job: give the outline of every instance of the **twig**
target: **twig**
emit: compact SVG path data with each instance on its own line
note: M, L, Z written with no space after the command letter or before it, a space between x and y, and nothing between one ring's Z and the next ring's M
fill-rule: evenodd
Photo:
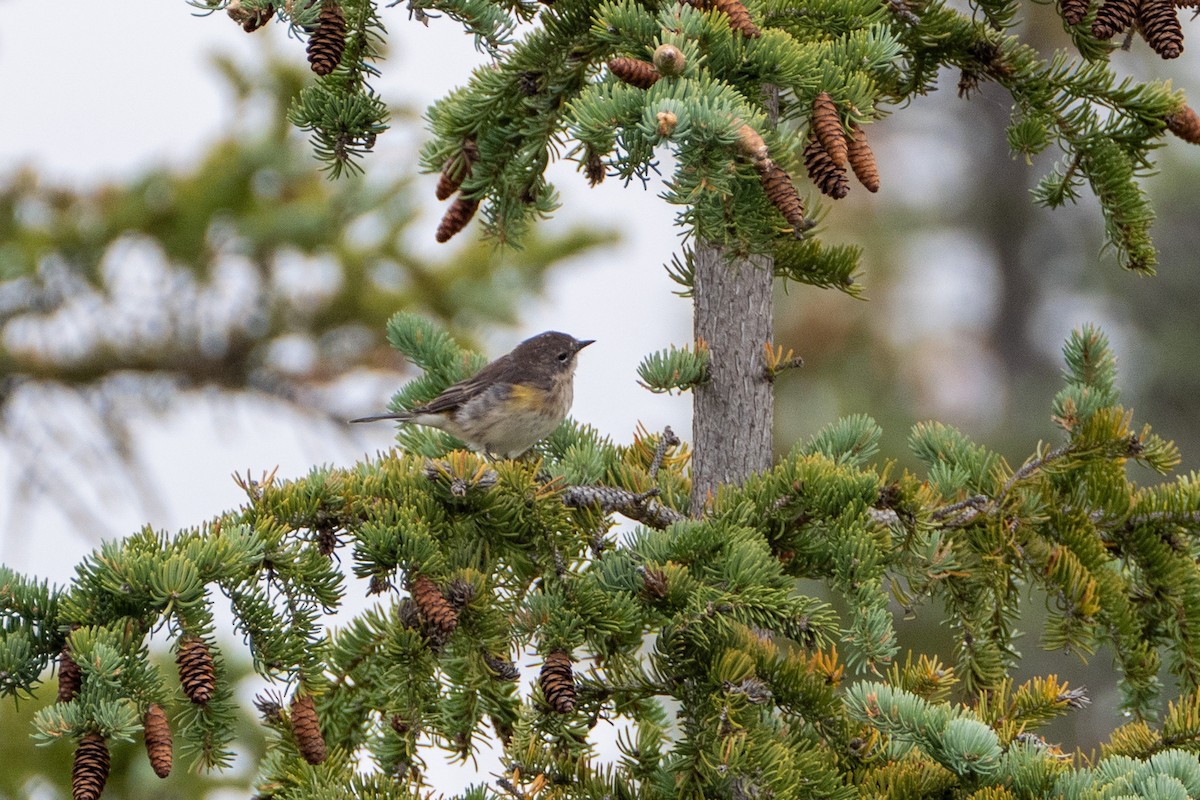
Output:
M665 426L657 444L654 456L649 469L649 475L651 480L655 480L660 469L667 450L671 447L679 445L680 441L673 431L670 426Z

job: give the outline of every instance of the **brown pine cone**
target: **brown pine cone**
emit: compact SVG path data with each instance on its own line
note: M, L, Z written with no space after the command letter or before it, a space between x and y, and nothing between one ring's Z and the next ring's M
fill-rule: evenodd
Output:
M82 678L81 669L71 656L69 643L64 645L59 657L59 676L57 702L63 703L71 701L78 693L81 686Z
M1181 109L1165 117L1165 121L1169 130L1183 140L1195 144L1200 144L1200 116L1191 106L1185 105Z
M1090 0L1059 0L1059 10L1060 14L1066 23L1073 26L1079 24L1086 16L1090 6Z
M810 134L809 143L804 152L805 165L810 178L821 192L835 199L840 199L846 196L849 190L848 180L845 169L834 164L828 153L815 136Z
M458 613L452 604L446 599L437 585L427 575L419 575L412 581L411 594L425 623L443 635L447 635L455 630L458 624Z
M728 16L730 28L740 32L748 38L757 38L762 35L761 30L754 24L748 11L740 0L713 0L712 6Z
M346 31L345 20L340 6L333 2L323 5L315 29L310 36L307 48L307 57L313 72L318 75L324 76L333 72L340 62L345 46Z
M797 235L803 232L808 226L804 216L805 210L801 199L788 173L768 158L760 171L760 180L767 196L787 221ZM651 582L651 572L647 571L644 581L646 588L650 592ZM665 577L659 571L657 574L662 581L662 593L666 590Z
M468 224L478 209L479 200L465 198L460 195L455 200L443 217L438 226L435 236L437 242L444 243L448 241Z
M99 732L90 732L82 737L75 752L72 770L72 800L99 800L109 775L110 765L110 753L104 738Z
M215 693L215 667L208 644L201 638L185 634L180 640L176 660L182 689L187 697L195 704L206 705Z
M618 57L610 60L608 66L613 75L626 83L639 88L648 89L658 81L660 76L651 63L637 59L624 57Z
M845 167L847 163L847 146L846 135L841 123L837 107L827 92L820 92L814 99L811 112L812 130L834 164L839 167Z
M539 675L539 683L547 702L554 711L560 714L570 713L575 707L576 693L570 656L566 651L559 649L551 652L547 655Z
M865 130L856 125L852 125L848 151L848 159L851 169L861 184L871 192L877 192L880 187L880 181L874 154L868 143Z
M478 149L474 139L466 139L457 155L447 160L440 175L436 190L436 196L438 200L446 200L458 190L463 182L471 173L472 166L478 157Z
M159 778L165 778L170 774L173 764L173 744L171 731L165 711L157 703L151 703L144 716L143 722L145 747L153 770Z
M303 758L310 764L316 765L324 762L327 755L327 748L323 737L314 703L311 695L297 692L291 706L291 725L298 749Z
M1172 0L1140 0L1136 16L1139 30L1143 37L1157 54L1164 59L1175 59L1183 52L1183 32Z
M1091 29L1093 34L1097 39L1106 40L1123 31L1133 23L1137 9L1137 0L1105 0L1098 10Z
M602 183L606 176L606 167L600 156L589 151L586 159L584 162L584 174L588 181L590 186L594 187Z
M652 568L647 568L642 575L643 581L643 592L647 597L655 599L661 599L667 596L668 588L667 579L664 572L658 569Z

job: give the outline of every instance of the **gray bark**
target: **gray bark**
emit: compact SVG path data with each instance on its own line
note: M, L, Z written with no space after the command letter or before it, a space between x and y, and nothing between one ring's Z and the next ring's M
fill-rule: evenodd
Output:
M721 250L700 241L694 249L694 335L709 346L709 380L693 390L692 515L698 517L721 484L739 484L751 474L771 467L772 460L773 387L764 372L763 345L772 340L773 315L772 302L773 266L771 257L757 256L729 260Z

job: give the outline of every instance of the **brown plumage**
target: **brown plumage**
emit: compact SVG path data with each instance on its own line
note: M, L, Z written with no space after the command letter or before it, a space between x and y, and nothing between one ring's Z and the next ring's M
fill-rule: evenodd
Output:
M570 713L575 707L576 693L570 656L566 651L558 649L549 653L546 657L539 675L539 684L547 702L554 711L560 714Z
M307 47L307 57L313 72L323 77L333 72L340 62L345 47L346 29L345 20L340 6L335 3L326 3L321 10L315 30L311 33Z
M820 92L813 100L811 112L812 131L825 149L833 163L839 167L845 167L847 163L847 142L836 104L827 92Z
M153 770L159 778L166 778L170 774L173 764L173 745L171 729L163 707L151 702L144 716L143 722L145 747Z

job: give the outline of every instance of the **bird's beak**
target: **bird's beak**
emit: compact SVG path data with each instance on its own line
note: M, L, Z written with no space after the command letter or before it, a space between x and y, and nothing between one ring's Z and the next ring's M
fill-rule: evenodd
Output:
M587 346L595 342L595 340L577 340L575 347L575 352L578 352Z

